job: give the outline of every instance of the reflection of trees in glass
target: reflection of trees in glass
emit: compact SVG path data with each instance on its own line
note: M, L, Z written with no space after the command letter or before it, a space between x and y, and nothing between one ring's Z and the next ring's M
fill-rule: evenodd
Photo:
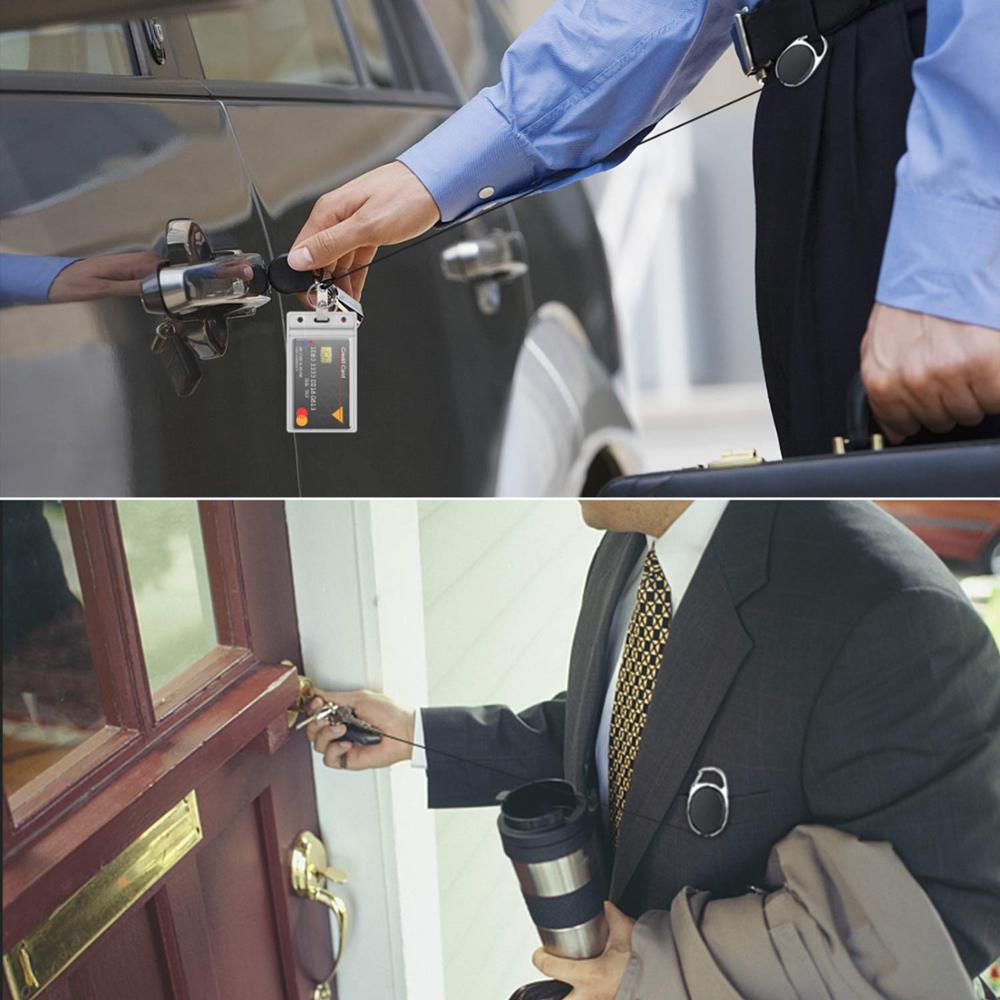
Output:
M118 511L133 585L146 585L162 581L173 561L171 546L178 535L185 536L189 530L189 520L184 503L145 501L118 501Z
M197 504L193 501L135 501L118 501L118 509L148 674L154 690L180 673L216 645L216 636L209 584Z
M77 579L64 514L59 504L36 501L5 501L2 505L3 610L3 741L4 777L8 790L17 789L103 725L104 717L92 665L82 606L66 577Z

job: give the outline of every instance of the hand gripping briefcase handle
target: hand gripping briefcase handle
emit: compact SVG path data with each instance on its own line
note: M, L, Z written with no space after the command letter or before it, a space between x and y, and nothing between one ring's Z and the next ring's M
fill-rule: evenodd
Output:
M834 438L833 449L835 454L842 454L849 450L868 450L878 451L884 449L884 438L875 421L860 373L854 375L848 385L846 400L846 436Z
M943 483L952 496L993 497L1000 495L1000 438L884 448L883 438L873 421L870 406L860 375L855 375L847 389L845 434L833 439L833 455L812 455L778 461L764 461L755 450L728 453L706 466L617 478L601 488L601 497L675 496L760 497L790 496L803 497L922 497L940 495Z

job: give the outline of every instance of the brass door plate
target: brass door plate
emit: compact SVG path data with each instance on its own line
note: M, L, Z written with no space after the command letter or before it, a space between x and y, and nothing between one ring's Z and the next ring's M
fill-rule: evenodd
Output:
M198 809L196 793L192 791L93 876L3 957L4 972L14 1000L24 1000L35 997L78 957L201 840L203 835Z

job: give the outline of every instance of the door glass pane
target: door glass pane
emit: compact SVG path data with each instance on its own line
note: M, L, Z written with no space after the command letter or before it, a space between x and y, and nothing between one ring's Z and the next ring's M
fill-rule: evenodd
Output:
M71 751L106 722L99 695L84 618L83 601L65 515L60 502L38 501L5 501L2 505L3 623L3 779L8 796Z
M330 0L261 0L235 9L192 14L189 18L206 77L212 79L305 83L355 84L357 80L344 35Z
M345 0L345 4L366 65L372 80L378 87L393 87L398 83L379 20L371 0Z
M0 69L27 71L59 71L73 73L134 75L130 46L124 25L120 23L100 23L85 25L53 25L35 29L0 33Z
M196 501L130 501L118 501L118 511L150 687L154 693L218 645L205 554Z

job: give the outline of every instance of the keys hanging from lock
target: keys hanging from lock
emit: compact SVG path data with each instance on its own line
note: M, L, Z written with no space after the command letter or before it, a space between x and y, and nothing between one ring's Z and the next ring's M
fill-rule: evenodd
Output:
M176 395L183 398L191 395L201 382L201 372L196 355L186 340L179 325L173 319L166 319L157 324L150 349L161 358Z
M382 738L377 729L370 724L358 718L349 706L343 706L327 701L321 708L296 723L294 728L301 731L311 723L328 719L331 723L340 723L346 726L346 734L339 739L361 745L372 745L380 743Z

